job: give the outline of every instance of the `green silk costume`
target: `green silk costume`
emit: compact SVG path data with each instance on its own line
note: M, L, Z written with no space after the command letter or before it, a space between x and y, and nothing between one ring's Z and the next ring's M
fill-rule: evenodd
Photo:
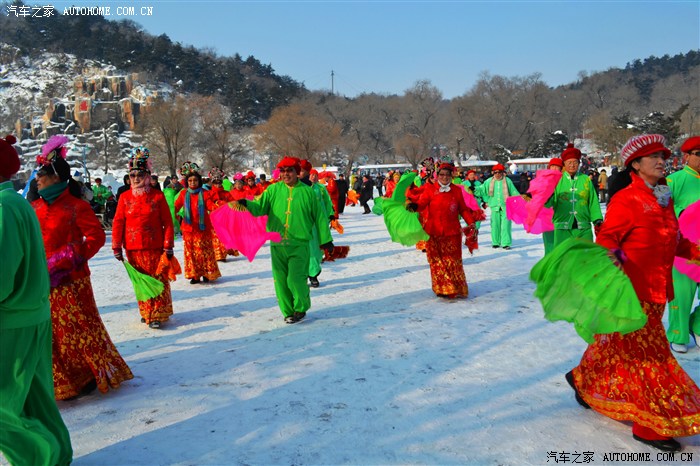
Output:
M309 273L308 272L309 277L316 277L321 273L322 269L323 252L320 248L319 238L316 229L312 230L313 236L309 244L310 250ZM312 183L311 187L327 219L334 215L334 211L331 199L326 187L318 182Z
M312 188L298 181L291 187L282 182L278 182L269 186L257 200L249 200L246 204L247 209L255 216L268 215L267 231L280 233L283 241L271 244L272 270L276 294L282 314L286 317L291 316L296 312L305 313L311 306L309 288L307 284L310 250L309 244L316 229L321 244L332 242L327 217Z
M669 304L669 310L667 336L670 342L678 344L688 344L690 330L696 335L700 335L700 305L691 310L696 296L700 297L700 284L696 282L686 275L681 273L673 266L672 273L675 298ZM700 174L690 167L685 165L684 169L671 174L667 179L667 184L671 190L674 203L674 210L677 217L690 205L700 200Z
M572 237L583 238L593 241L592 223L603 219L598 196L589 177L580 173L576 173L573 178L564 170L562 177L557 185L553 194L544 206L554 208L553 219L554 233L552 249L567 239Z
M497 180L493 177L488 178L484 183L475 188L475 196L482 199L489 207L491 211L491 234L492 246L497 247L510 247L512 242L512 222L506 217L506 197L519 195L519 193L510 179L505 175L501 180Z

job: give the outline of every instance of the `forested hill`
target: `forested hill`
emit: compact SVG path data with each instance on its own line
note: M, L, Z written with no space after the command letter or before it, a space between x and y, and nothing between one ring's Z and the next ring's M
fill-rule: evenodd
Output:
M235 123L242 125L251 125L267 118L275 107L286 104L294 97L306 92L303 85L286 76L278 76L270 65L265 65L252 56L244 59L238 54L232 57L219 57L212 53L171 41L167 35L153 36L143 31L138 24L130 20L110 21L101 16L71 16L58 14L52 17L22 18L5 15L8 3L4 2L0 4L3 13L0 17L0 41L13 45L28 55L45 51L73 54L80 59L91 59L110 64L123 72L148 72L152 80L176 84L185 92L194 92L204 95L220 94L224 104L239 111ZM10 3L19 6L21 2Z

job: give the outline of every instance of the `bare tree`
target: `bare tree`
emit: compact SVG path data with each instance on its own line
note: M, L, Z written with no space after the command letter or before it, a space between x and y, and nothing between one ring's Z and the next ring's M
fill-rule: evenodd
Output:
M192 145L193 122L187 98L180 95L157 102L148 109L141 121L141 130L151 150L155 155L164 154L167 168L171 176L175 177L181 162L184 162L183 156Z
M320 154L331 149L337 144L340 133L340 128L328 119L323 117L315 106L307 102L299 102L275 109L269 120L254 129L254 133L257 138L256 145L257 149L262 152L273 152L279 156L291 155L307 159L316 164L320 161Z

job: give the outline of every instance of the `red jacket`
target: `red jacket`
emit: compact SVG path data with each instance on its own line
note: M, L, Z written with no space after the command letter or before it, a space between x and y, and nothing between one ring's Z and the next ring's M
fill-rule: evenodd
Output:
M438 183L426 183L422 187L422 193L418 199L418 211L421 217L424 230L429 236L444 236L461 234L460 215L469 225L474 223L482 217L467 207L463 197L462 191L457 185L451 184L449 192L440 192Z
M246 192L246 199L252 200L257 196L261 194L265 190L258 184L257 184L252 187L246 184L244 187L244 191Z
M174 232L172 218L166 199L162 192L152 188L149 192L135 196L132 190L126 191L120 196L112 226L112 249L141 250L154 250L172 249L174 242Z
M698 250L687 239L680 237L672 200L667 207L660 207L652 191L639 176L632 174L632 183L614 195L608 206L604 222L596 239L597 243L609 249L621 248L627 257L623 265L623 269L630 279L640 301L663 304L673 299L672 268L674 257L698 258Z
M69 280L73 281L90 275L87 261L94 256L105 243L106 237L100 222L88 203L71 195L67 189L50 205L42 198L35 200L32 204L40 223L47 259L60 252L71 244L76 252L84 261L69 273Z
M190 233L195 232L202 232L199 228L199 219L198 198L199 194L189 194L187 189L182 189L175 201L175 213L179 212L184 207L186 194L190 196L191 220L191 224L189 224L183 220L180 225L181 231ZM211 222L207 211L206 210L206 199L208 195L206 191L202 191L205 203L204 219L205 231L210 231L212 228Z
M230 192L223 189L223 187L214 185L210 190L205 193L205 199L207 206L207 210L210 212L214 211L217 208L226 203L233 201L234 199Z

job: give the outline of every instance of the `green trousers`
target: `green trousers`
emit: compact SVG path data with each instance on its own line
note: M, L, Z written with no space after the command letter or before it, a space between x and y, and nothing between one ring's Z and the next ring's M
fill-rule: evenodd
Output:
M305 312L310 308L311 304L309 287L307 283L310 251L308 242L295 242L286 240L280 243L275 243L271 245L272 272L274 281L275 291L282 314L286 317L290 316L297 312Z
M316 277L321 273L322 269L321 264L324 256L323 252L320 248L318 234L316 227L312 231L312 238L309 244L310 258L308 270L309 269L308 277Z
M24 328L0 330L0 450L11 465L68 465L72 460L73 453L69 433L62 419L54 398L52 364L51 320L38 325Z
M552 251L554 248L554 231L546 231L542 233L542 237L544 245L544 253L545 255Z
M507 219L505 208L497 210L491 210L491 231L492 245L502 247L511 246L512 240L511 232L512 228L512 222Z
M566 240L570 238L581 238L593 241L593 230L589 228L587 229L555 229L554 233L552 249L554 248Z
M675 299L669 303L669 315L668 313L669 324L667 332L667 337L670 342L678 344L689 344L689 331L692 331L695 335L700 335L700 304L691 312L696 294L700 299L700 285L685 274L680 273L674 266L672 272Z

